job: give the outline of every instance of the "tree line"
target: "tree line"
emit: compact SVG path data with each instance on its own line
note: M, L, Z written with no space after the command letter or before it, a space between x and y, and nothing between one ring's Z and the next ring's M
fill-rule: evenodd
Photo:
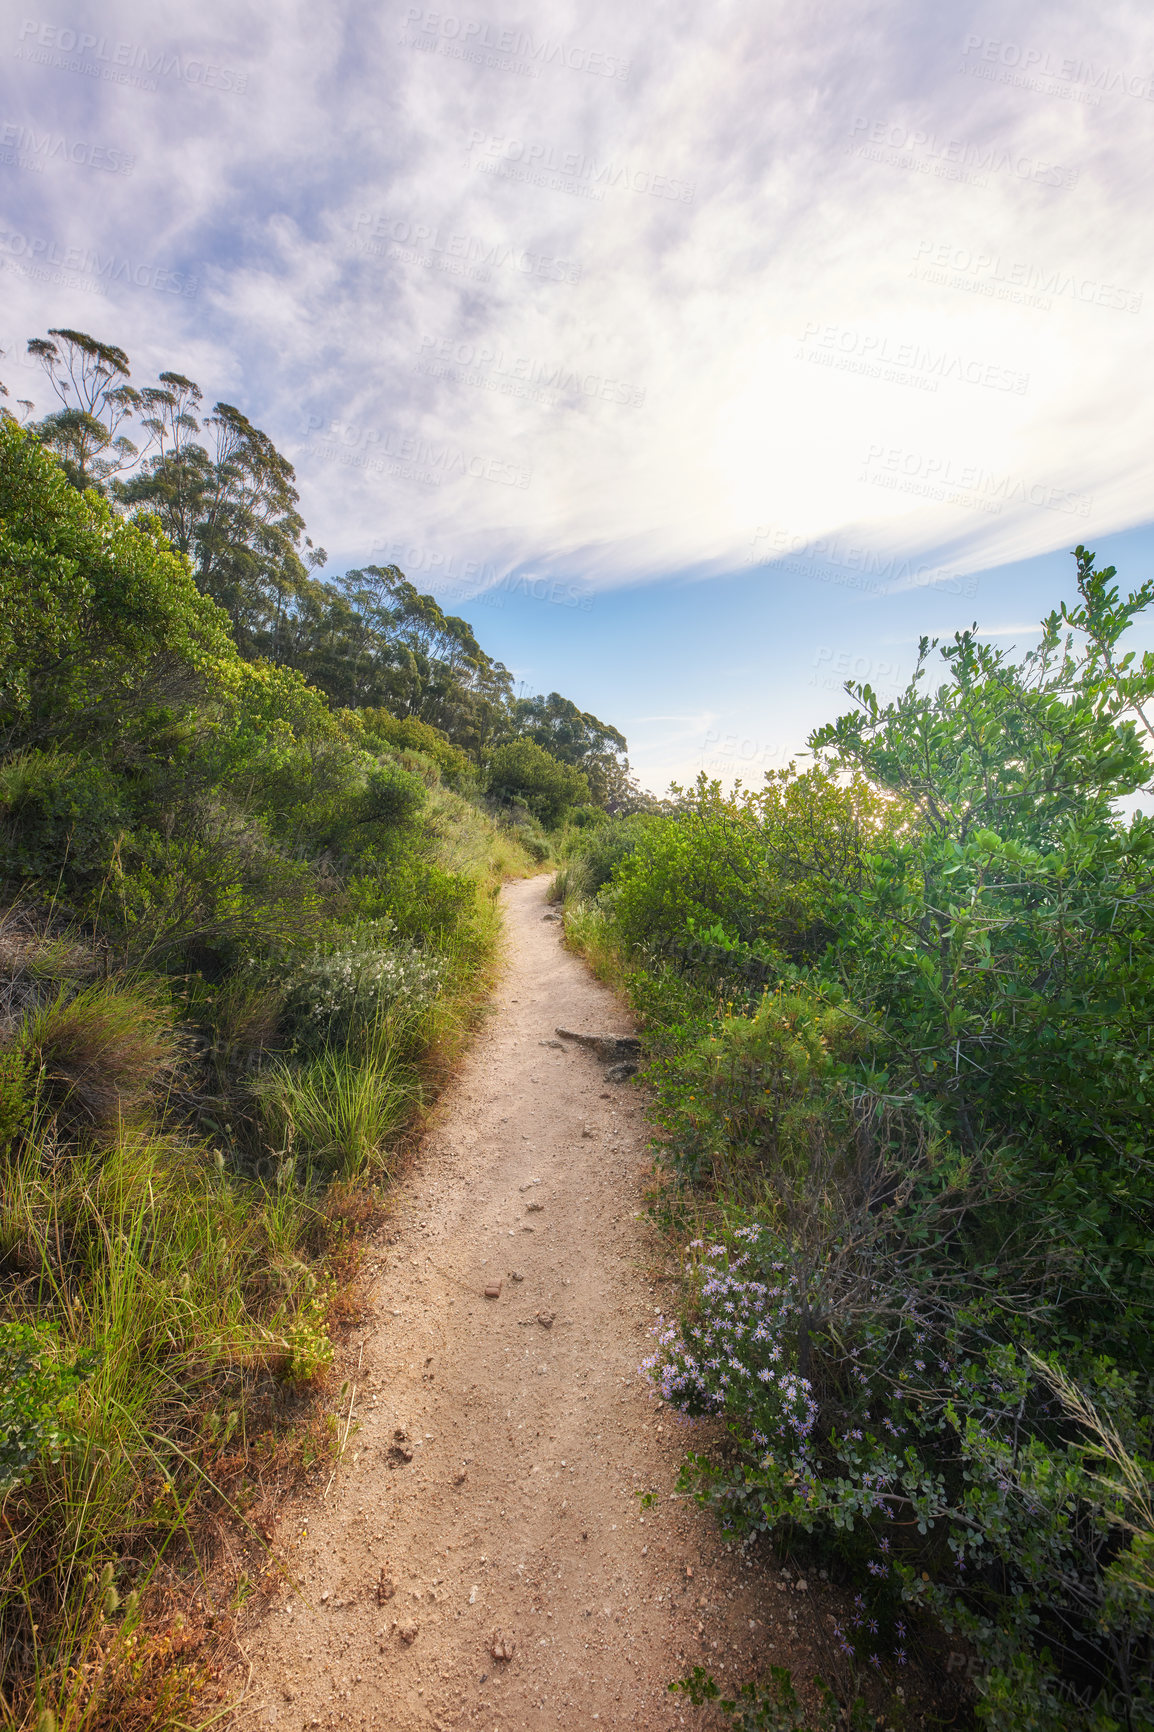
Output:
M28 353L39 363L55 406L38 417L35 403L22 398L19 418L58 461L73 488L93 489L129 519L155 518L172 547L188 559L197 588L227 611L241 655L296 670L337 708L372 709L433 727L464 752L500 799L520 799L548 821L583 800L613 812L637 808L645 800L631 776L622 732L556 692L517 697L510 671L482 648L467 620L444 612L432 595L420 593L396 565L367 565L338 576L322 575L328 555L306 532L294 468L271 438L234 405L219 400L208 410L200 384L178 371L165 371L144 387L134 384L126 351L76 329L56 328L28 341Z

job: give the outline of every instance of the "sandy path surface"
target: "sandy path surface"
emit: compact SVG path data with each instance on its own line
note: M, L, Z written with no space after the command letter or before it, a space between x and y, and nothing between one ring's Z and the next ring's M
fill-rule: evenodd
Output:
M650 1397L637 1367L649 1349L662 1247L640 1212L651 1165L643 1090L605 1081L606 1065L584 1048L548 1046L558 1025L588 1032L630 1032L622 1006L560 942L539 877L504 890L509 956L492 1015L465 1059L404 1188L399 1230L373 1247L366 1329L357 1331L349 1376L361 1356L349 1446L329 1492L283 1510L277 1551L300 1591L282 1590L240 1633L255 1670L237 1724L408 1729L577 1727L666 1729L698 1721L665 1686L695 1663L707 1663L721 1682L751 1675L755 1655L810 1671L820 1615L813 1597L750 1569L721 1544L712 1518L671 1492L689 1437ZM492 1658L497 1632L513 1657ZM489 1282L502 1282L499 1298L482 1296Z

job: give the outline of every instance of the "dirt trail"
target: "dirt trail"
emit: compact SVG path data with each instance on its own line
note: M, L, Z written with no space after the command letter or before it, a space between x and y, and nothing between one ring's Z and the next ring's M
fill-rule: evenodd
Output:
M605 1063L583 1048L550 1045L558 1025L589 1032L629 1032L622 1006L560 943L539 878L505 889L509 961L491 1017L466 1058L403 1191L399 1239L375 1246L350 1445L326 1499L305 1500L283 1513L278 1552L300 1587L249 1618L241 1637L255 1670L237 1725L410 1729L579 1727L665 1729L696 1721L665 1688L694 1663L707 1662L721 1681L750 1675L754 1653L810 1671L822 1617L809 1594L787 1590L722 1547L712 1518L670 1493L689 1438L650 1398L637 1366L649 1350L660 1243L639 1212L650 1166L642 1090L605 1081ZM511 1660L493 1660L495 1632L514 1646ZM396 1591L378 1600L382 1571ZM482 1296L490 1281L502 1282L499 1298ZM647 1509L637 1493L658 1492Z

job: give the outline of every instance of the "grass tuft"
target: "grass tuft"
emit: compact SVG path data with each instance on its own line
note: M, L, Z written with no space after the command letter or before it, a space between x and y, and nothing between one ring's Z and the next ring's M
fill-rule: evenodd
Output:
M371 1058L359 1058L353 1050L327 1051L298 1070L278 1061L261 1073L256 1092L267 1145L283 1152L285 1158L327 1178L354 1178L371 1170L387 1170L385 1159L388 1141L410 1115L420 1095L415 1079L394 1051L380 1043Z
M154 995L106 981L72 993L64 986L50 1003L32 1013L19 1032L18 1044L36 1077L42 1106L63 1116L66 1122L107 1129L121 1122L137 1122L153 1100L170 1086L177 1067L178 1045L171 1015Z

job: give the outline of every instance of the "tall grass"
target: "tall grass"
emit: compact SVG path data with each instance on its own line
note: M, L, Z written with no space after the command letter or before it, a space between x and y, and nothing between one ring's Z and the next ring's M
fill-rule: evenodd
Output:
M235 1584L218 1548L219 1522L246 1522L283 1483L322 1461L333 1446L324 1400L333 1350L329 1331L356 1266L356 1222L373 1217L373 1190L395 1170L398 1150L458 1049L495 965L500 875L532 869L525 852L458 797L434 787L435 849L478 887L454 924L436 929L441 988L427 1003L403 1004L346 1031L341 1044L292 1053L277 1041L283 991L259 979L190 980L184 1004L197 1018L193 1032L158 978L96 980L82 935L28 937L0 959L9 990L0 1062L0 1322L32 1326L53 1364L82 1366L83 1377L56 1417L65 1434L0 1501L0 1728L14 1732L55 1724L59 1732L156 1732L196 1723L208 1669L202 1626L189 1611L193 1589L226 1601Z
M268 1145L282 1152L284 1163L297 1162L307 1173L330 1179L355 1179L371 1171L387 1172L386 1151L389 1138L405 1123L420 1096L416 1080L395 1049L382 1044L368 1057L359 1057L355 1050L327 1051L298 1069L278 1062L262 1072L257 1092Z
M565 939L567 946L583 957L598 978L619 989L625 987L630 971L630 966L603 910L594 903L576 900L566 906Z
M547 891L547 898L551 903L563 905L567 908L587 898L593 884L587 864L578 856L568 860L558 868L551 881Z
M60 985L54 998L25 1019L17 1043L35 1070L44 1100L70 1121L107 1126L126 1120L137 1120L155 1098L168 1087L176 1067L178 1047L170 1011L155 994L110 980L77 989L70 983Z
M49 1120L9 1162L0 1196L0 1257L22 1277L9 1298L8 1315L50 1328L64 1360L88 1353L94 1363L67 1416L69 1437L57 1459L39 1460L30 1480L4 1499L0 1559L5 1586L2 1639L7 1666L0 1722L16 1728L30 1702L56 1713L61 1729L137 1724L121 1691L118 1655L146 1605L156 1567L176 1540L195 1543L199 1518L210 1504L246 1502L251 1492L243 1465L256 1386L288 1370L305 1334L320 1335L315 1277L299 1253L311 1232L313 1211L304 1195L282 1192L275 1212L261 1208L252 1188L222 1173L208 1150L156 1132L124 1129L96 1151L63 1151Z

